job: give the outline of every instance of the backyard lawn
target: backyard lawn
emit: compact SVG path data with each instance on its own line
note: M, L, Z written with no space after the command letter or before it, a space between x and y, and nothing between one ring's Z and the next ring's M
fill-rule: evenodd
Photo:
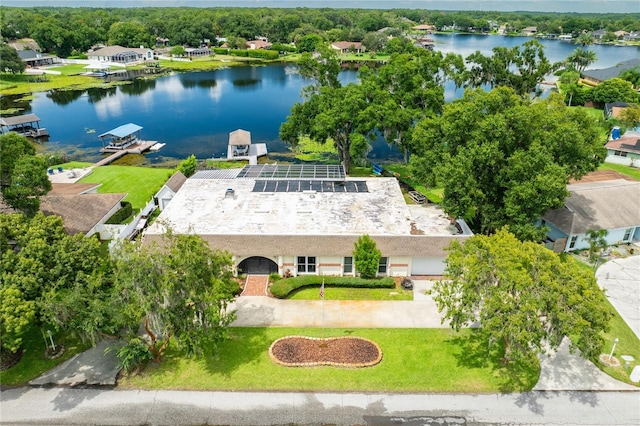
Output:
M133 208L139 210L145 206L174 172L173 169L108 165L99 167L93 169L92 173L79 180L79 183L92 183L101 184L98 189L98 193L126 193L125 201L131 202ZM89 167L92 163L76 162L70 162L60 165L66 169Z
M321 337L323 329L279 328L231 328L233 339L220 345L218 353L214 355L207 344L204 348L204 357L188 358L180 355L174 348L169 348L166 357L159 366L151 366L140 374L121 378L118 386L123 388L214 390L293 391L429 392L482 393L527 390L533 387L539 376L539 369L504 368L495 353L486 352L486 345L474 337L478 333L465 329L458 334L446 329L325 329L325 337L358 336L373 340L381 348L383 356L381 363L373 367L360 369L348 369L328 367L294 368L277 365L269 359L268 350L273 341L283 336L298 335Z
M640 181L640 169L627 166L620 164L606 163L602 163L599 168L601 170L612 170L630 177L636 180Z

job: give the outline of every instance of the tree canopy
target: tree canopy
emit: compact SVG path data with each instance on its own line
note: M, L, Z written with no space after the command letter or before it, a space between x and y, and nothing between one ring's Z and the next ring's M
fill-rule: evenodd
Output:
M535 226L535 222L549 210L561 207L568 193L566 187L569 178L578 178L595 169L603 160L606 153L593 120L582 111L567 108L560 97L554 96L544 100L532 101L521 98L512 89L501 87L488 92L479 89L466 91L463 98L445 105L442 116L425 118L417 124L413 137L414 156L410 159L414 176L429 186L438 184L444 187L443 209L451 216L465 218L475 233L491 233L505 225L509 225L513 233L521 239L541 239L545 232Z
M232 262L230 253L212 250L198 235L177 235L169 232L160 244L141 245L133 242L124 242L113 255L113 278L116 296L113 300L113 304L120 307L130 338L137 336L141 323L145 329L147 350L155 361L159 361L171 339L175 339L176 344L188 354L198 354L204 342L215 345L227 337L227 327L235 318L235 313L227 308L238 290L238 285L232 278Z
M0 191L5 202L10 206L30 216L34 216L39 209L40 203L39 197L46 194L52 187L47 175L47 163L44 158L35 155L35 149L27 138L19 135L13 131L0 136Z
M23 73L26 69L26 65L24 61L20 58L17 51L8 45L4 43L0 45L0 72L10 72L13 74L19 73Z
M437 308L444 313L443 321L449 321L452 328L456 330L478 322L480 330L490 346L498 346L503 352L503 362L508 363L517 361L537 366L537 355L557 348L564 336L570 336L573 347L577 347L586 359L595 359L600 354L603 343L601 333L607 330L612 313L607 309L603 294L599 289L593 273L583 269L570 256L562 257L536 243L519 241L514 235L503 229L490 236L476 235L467 240L463 245L456 241L451 244L446 262L446 278L435 283L432 292Z

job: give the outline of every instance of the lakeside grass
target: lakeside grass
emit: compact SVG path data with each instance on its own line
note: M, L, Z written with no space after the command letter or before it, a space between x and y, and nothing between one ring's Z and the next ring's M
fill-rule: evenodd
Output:
M99 167L93 169L92 173L79 180L79 183L92 183L101 184L98 189L98 193L126 193L127 195L124 200L130 202L133 208L138 210L144 207L158 191L175 170L170 169L108 165ZM62 166L68 168L73 167L68 164Z
M126 82L115 82L107 83L100 79L92 77L75 75L47 75L43 81L39 81L33 77L40 77L23 74L17 75L2 73L1 77L2 81L0 85L0 95L4 96L11 95L16 95L37 92L45 92L51 90L82 90L90 88L105 88L112 87L117 85L126 84Z
M456 333L446 329L325 329L324 337L357 336L372 340L380 346L383 356L381 363L371 368L347 369L329 367L291 368L280 366L271 361L268 354L269 346L278 338L291 335L322 337L323 329L283 328L231 328L232 339L221 344L218 353L214 354L210 345L203 345L204 355L198 358L186 358L171 345L162 363L157 366L150 366L140 374L122 377L119 382L119 388L250 391L335 391L487 393L530 390L535 384L539 375L539 369L530 369L514 366L507 369L501 363L497 353L486 351L486 345L477 340L478 333L469 329Z

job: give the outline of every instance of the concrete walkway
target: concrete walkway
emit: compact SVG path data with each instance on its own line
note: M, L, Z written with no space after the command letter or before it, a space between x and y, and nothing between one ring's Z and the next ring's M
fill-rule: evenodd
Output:
M622 259L615 259L607 262L598 268L596 272L596 276L599 286L605 290L607 298L636 335L640 340L640 256L636 255Z

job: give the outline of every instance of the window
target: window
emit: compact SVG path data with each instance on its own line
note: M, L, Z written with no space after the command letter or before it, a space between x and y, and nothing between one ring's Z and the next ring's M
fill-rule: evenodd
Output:
M386 274L387 272L387 257L381 257L379 262L378 271L379 274Z
M633 228L629 228L627 229L626 229L623 237L623 241L625 241L625 242L630 240L631 235Z
M614 151L614 155L616 156L627 157L628 153L627 152L619 151Z
M298 264L297 269L298 273L316 273L316 257L308 257L300 256L296 259L298 259Z
M344 257L343 272L345 274L351 274L353 271L353 257Z
M570 247L570 249L575 247L577 240L578 237L576 236L572 236L570 240L569 249Z

